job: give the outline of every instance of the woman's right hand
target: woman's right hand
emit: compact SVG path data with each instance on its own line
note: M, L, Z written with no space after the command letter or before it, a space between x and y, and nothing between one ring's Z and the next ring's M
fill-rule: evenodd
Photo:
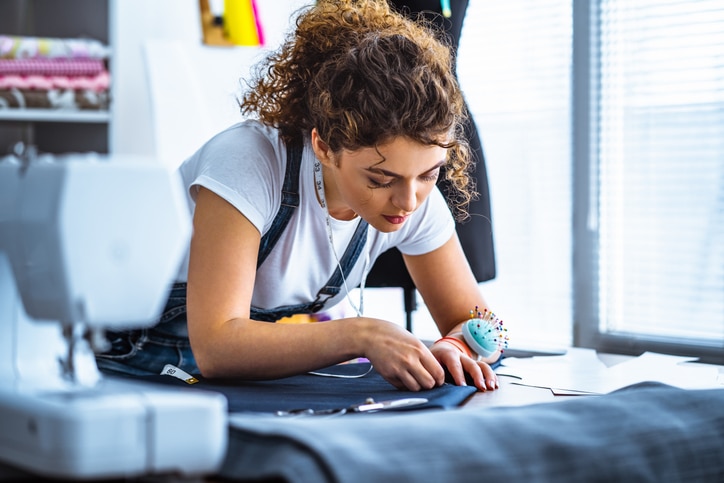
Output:
M412 391L426 390L443 384L445 377L444 369L422 341L400 326L384 320L363 317L357 319L357 342L362 344L362 353L372 364L380 375L395 387Z

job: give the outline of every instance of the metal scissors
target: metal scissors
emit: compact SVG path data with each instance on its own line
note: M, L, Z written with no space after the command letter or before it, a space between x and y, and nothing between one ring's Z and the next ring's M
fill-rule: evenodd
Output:
M278 411L274 414L278 416L308 416L341 415L349 413L364 413L422 405L428 402L428 398L416 397L411 398L405 398L381 401L376 401L372 398L368 398L362 403L356 404L342 408L320 409L315 410L310 408L300 409L296 409L285 411Z

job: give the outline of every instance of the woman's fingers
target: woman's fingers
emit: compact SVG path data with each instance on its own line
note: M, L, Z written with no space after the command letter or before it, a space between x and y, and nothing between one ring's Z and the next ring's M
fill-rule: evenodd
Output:
M491 367L487 363L473 359L462 353L453 347L448 348L442 345L435 352L438 359L446 368L452 379L455 384L460 386L467 385L469 381L473 383L477 389L482 391L499 389L499 384L497 376Z
M488 390L494 390L500 387L497 376L491 367L486 363L467 358L469 360L464 362L465 369L468 374L470 374L477 388L483 391Z
M429 369L421 362L411 365L406 368L400 367L398 371L388 376L382 375L385 379L399 389L404 389L412 391L428 390L440 385L444 382L444 371L438 362L435 360L432 367Z

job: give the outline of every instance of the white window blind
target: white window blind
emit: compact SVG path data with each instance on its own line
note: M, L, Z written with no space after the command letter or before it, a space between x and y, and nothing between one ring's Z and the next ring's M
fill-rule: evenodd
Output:
M664 339L687 344L699 343L724 348L724 3L720 0L687 1L605 0L599 2L596 70L598 91L594 109L596 131L591 135L597 147L593 168L598 204L592 208L590 222L597 235L598 252L593 254L597 271L598 332L626 337Z

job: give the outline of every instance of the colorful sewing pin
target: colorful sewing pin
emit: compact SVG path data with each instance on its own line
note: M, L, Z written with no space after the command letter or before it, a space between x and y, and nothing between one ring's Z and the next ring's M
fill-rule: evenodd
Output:
M450 18L452 14L451 10L450 1L451 0L441 0L441 5L442 13L445 18Z
M503 327L503 321L496 316L493 312L486 309L481 313L476 305L474 312L471 309L471 318L463 324L462 330L465 341L477 354L483 357L489 357L498 350L502 353L508 346L507 328Z

